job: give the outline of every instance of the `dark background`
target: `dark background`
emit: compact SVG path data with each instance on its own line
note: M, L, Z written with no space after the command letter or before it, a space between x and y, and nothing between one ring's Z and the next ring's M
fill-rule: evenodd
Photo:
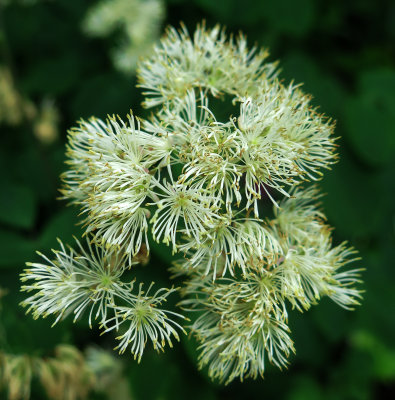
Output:
M388 0L329 1L301 0L192 0L169 0L166 4L166 18L163 26L183 21L191 31L204 18L211 27L217 22L226 25L228 32L244 31L250 44L269 47L272 60L279 60L283 79L304 83L304 90L314 95L313 103L336 120L340 160L320 183L325 195L323 206L329 222L334 228L334 242L348 241L359 250L362 259L356 266L366 268L363 277L364 300L354 312L345 311L327 299L304 314L290 312L290 323L297 352L292 358L289 369L282 372L268 365L265 379L235 382L225 387L209 382L205 371L197 372L193 344L183 337L182 343L160 355L148 348L139 366L128 353L122 357L134 399L276 399L299 400L322 399L395 399L395 255L394 238L395 216L395 2ZM27 117L15 124L0 119L0 286L9 292L1 299L0 348L8 353L49 354L57 343L72 343L82 350L92 342L110 348L114 345L113 338L99 337L97 330L90 330L84 320L74 325L69 319L50 329L51 319L35 321L17 305L24 295L19 292L18 276L27 261L37 260L36 249L48 254L51 247L56 247L56 236L70 243L72 234L80 235L77 210L56 199L60 184L59 175L64 169L64 147L67 131L78 119L115 113L124 117L131 107L136 115L148 115L140 106L142 97L135 85L135 77L123 75L114 68L109 51L119 40L117 33L103 39L91 39L82 32L81 26L86 10L96 2L84 0L49 0L26 4L17 1L1 6L0 46L0 65L11 69L15 86L20 94L38 107L44 99L52 99L59 113L59 135L50 143L39 139L33 129L35 119ZM168 287L166 268L168 256L156 248L150 265L144 271L147 279L162 280ZM33 389L32 399L45 399L37 384ZM92 398L103 398L93 393Z

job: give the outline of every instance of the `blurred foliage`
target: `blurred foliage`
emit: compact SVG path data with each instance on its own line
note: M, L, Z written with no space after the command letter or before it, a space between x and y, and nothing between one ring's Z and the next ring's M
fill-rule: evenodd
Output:
M330 222L335 228L335 242L347 240L360 251L362 259L358 264L366 268L363 276L365 293L362 306L353 312L344 311L328 300L303 315L291 314L290 322L295 338L297 352L288 370L281 372L269 366L264 380L248 381L223 387L209 382L204 371L197 371L195 346L185 338L180 345L162 355L149 351L139 365L129 355L121 356L126 365L125 378L129 383L133 399L214 399L259 398L297 400L322 399L389 399L395 397L395 319L393 315L395 308L395 202L395 4L392 0L326 1L302 0L167 0L165 24L179 25L182 20L190 30L204 18L209 26L220 22L231 32L243 31L251 44L270 48L271 60L280 60L284 81L304 82L304 90L314 95L313 103L336 120L340 160L320 183L326 194L322 204ZM64 148L66 132L78 119L115 113L124 116L132 108L136 115L144 113L134 77L128 77L116 71L111 60L111 50L119 41L117 33L105 38L90 38L83 33L82 23L87 12L97 0L1 0L0 12L0 85L7 87L8 98L0 97L0 182L0 285L10 293L3 298L0 319L0 349L9 354L43 355L61 343L72 344L82 349L91 344L109 347L107 339L68 320L60 326L50 328L51 321L34 321L21 310L18 276L27 261L36 261L35 249L48 253L58 237L69 243L73 234L79 235L78 211L58 201L59 175L64 169ZM148 280L167 280L166 266L171 260L166 249L159 245L154 247L150 265L138 271ZM33 385L31 399L45 399L45 394ZM101 395L93 394L91 398L102 399Z
M93 37L105 37L117 30L123 30L123 36L117 48L112 50L112 57L114 65L118 70L128 75L134 75L136 71L138 60L142 57L148 57L152 51L155 43L159 38L161 25L164 18L164 3L160 0L103 0L88 10L87 15L82 24L82 27L86 34Z

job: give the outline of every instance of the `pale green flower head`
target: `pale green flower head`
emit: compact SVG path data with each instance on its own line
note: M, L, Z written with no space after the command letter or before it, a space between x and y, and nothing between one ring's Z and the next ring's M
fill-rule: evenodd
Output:
M89 36L100 37L105 37L119 30L123 33L119 44L112 52L112 58L115 65L119 70L128 74L132 74L135 72L139 58L148 55L152 50L154 43L159 39L160 33L160 27L164 18L165 10L164 4L162 0L103 0L89 9L83 23L83 29Z
M87 241L86 250L77 239L78 252L71 248L67 250L60 240L61 251L54 251L55 259L51 260L39 253L47 263L28 263L29 268L21 274L21 281L27 283L22 286L22 291L34 293L23 302L21 306L28 307L27 312L32 312L34 318L45 317L53 314L56 318L53 326L60 320L72 313L75 321L87 312L90 327L95 321L104 333L115 330L117 332L130 322L127 332L118 337L122 342L118 347L122 353L131 343L131 352L140 360L148 339L152 341L155 350L162 350L167 342L172 347L171 336L179 340L178 330L183 331L182 327L171 318L185 318L177 313L160 308L160 306L175 289L169 289L161 288L152 295L148 295L153 285L145 292L141 282L135 294L135 281L127 282L121 279L130 265L126 258L113 249L94 246Z
M62 196L81 208L88 237L89 254L81 247L82 258L72 250L55 252L57 260L35 265L24 273L23 280L36 279L35 283L24 286L26 290L39 290L24 302L36 317L54 313L58 320L70 312L77 317L89 309L89 322L96 320L105 332L118 331L118 348L122 353L129 348L137 361L141 359L146 342L151 342L156 350L163 350L184 328L176 321L186 317L162 306L174 289L158 289L153 295L143 291L141 284L125 283L124 278L129 266L147 258L152 241L164 243L179 260L172 267L173 276L185 276L180 306L192 319L189 328L200 344L199 368L207 366L211 377L226 383L238 378L263 376L267 360L280 368L287 366L289 354L296 352L288 325L289 310L304 312L326 295L345 309L353 309L362 295L357 287L360 269L347 266L356 259L354 250L345 243L334 245L325 217L317 202L320 196L317 186L307 184L317 181L336 160L333 122L310 106L310 97L302 92L299 85L281 83L275 63L267 62L267 51L248 48L245 37L229 38L219 26L209 29L201 24L191 37L184 26L179 31L171 27L150 56L140 63L138 77L145 94L144 106L152 108L152 116L146 120L129 115L126 121L113 116L104 121L93 118L70 131L67 149L68 169L63 176ZM219 111L233 110L228 116Z

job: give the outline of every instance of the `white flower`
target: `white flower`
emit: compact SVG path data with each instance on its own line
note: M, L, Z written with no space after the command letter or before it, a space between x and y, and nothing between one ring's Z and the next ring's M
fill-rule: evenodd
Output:
M332 249L330 253L333 269L331 276L328 278L326 286L323 291L323 295L326 295L342 307L348 310L353 310L356 305L360 305L359 301L362 297L362 291L354 286L363 282L360 278L360 274L363 270L362 268L348 269L344 270L343 267L354 261L361 259L354 256L358 253L353 249L348 247L346 241L340 245Z
M22 285L22 290L29 292L34 291L34 294L23 301L22 306L28 307L27 312L32 312L34 318L45 317L53 313L56 317L54 325L62 318L73 312L75 321L87 310L89 310L89 325L92 326L92 319L98 319L101 323L105 324L108 312L114 305L116 296L125 295L130 291L129 285L120 281L120 277L128 266L126 260L111 250L94 247L87 242L88 251L84 249L77 239L78 252L71 248L67 250L59 239L60 251L53 250L55 256L54 260L49 260L44 254L38 253L45 260L47 264L35 263L27 263L28 267L21 276L21 281L30 283Z
M197 97L193 91L189 91L185 98L174 100L171 108L167 109L159 115L162 126L157 119L149 126L149 130L156 132L165 130L172 139L176 149L174 153L178 153L178 162L183 161L183 172L177 181L188 185L208 189L219 198L223 197L228 210L230 210L234 197L239 204L241 199L239 188L244 168L240 165L240 157L243 145L239 132L235 129L232 121L225 123L218 122L208 106L208 100L202 91Z
M265 184L274 188L288 197L288 193L284 188L306 180L314 180L321 176L320 168L329 168L336 158L333 152L335 148L334 140L331 136L333 129L333 124L314 111L309 104L310 98L302 93L299 89L291 84L287 87L282 86L278 81L262 84L261 92L256 93L254 98L241 98L240 114L238 121L238 126L241 131L246 142L245 150L243 156L247 171L246 194L250 204L254 198L260 199L261 195L259 184Z
M147 251L149 251L149 244L147 236L148 226L147 218L149 215L149 209L140 207L134 212L129 215L117 217L114 212L104 224L100 220L104 216L99 214L97 227L96 229L94 224L92 229L95 236L95 242L108 248L115 246L119 248L122 253L129 258L129 263L132 263L132 258L137 255L145 243ZM87 228L87 232L89 232L89 228Z
M287 359L294 350L293 343L288 334L289 329L286 323L269 318L268 317L262 325L253 326L249 331L241 328L238 329L233 326L224 329L219 321L219 325L207 332L207 336L199 332L197 337L200 339L201 344L199 348L201 352L199 359L199 366L202 368L208 365L208 373L211 378L217 379L221 382L229 383L236 378L244 379L249 377L256 378L259 374L262 378L265 370L265 359L268 358L275 365L280 368L285 367L288 363Z
M214 97L226 92L246 94L249 90L254 90L256 82L262 79L268 79L274 74L275 64L269 63L263 63L268 55L267 51L256 52L255 49L248 50L245 37L241 36L235 41L227 41L224 31L217 25L211 30L202 25L196 29L192 39L184 25L179 32L173 27L168 28L166 35L155 49L152 58L142 61L138 70L140 86L147 91L143 92L147 97L143 105L149 108L179 98L183 98L191 87L196 87L207 89Z
M149 293L153 285L152 283L145 294L141 283L138 294L131 299L130 298L124 299L128 302L126 306L118 306L115 308L116 316L106 322L109 324L114 321L114 326L106 328L105 333L120 328L122 330L126 324L126 331L116 338L121 342L116 348L123 354L130 345L130 350L134 357L140 362L148 338L152 343L156 351L163 350L166 343L172 348L172 337L179 341L179 336L177 330L184 331L182 327L171 318L177 317L183 319L184 317L177 313L161 308L162 303L166 301L168 296L176 290L162 288L156 291L154 295L150 296Z
M271 273L249 273L242 281L233 278L229 279L219 279L214 282L208 279L201 279L197 273L188 284L185 291L191 295L182 302L183 307L192 311L200 311L201 315L196 319L191 328L200 343L199 348L201 352L199 358L201 367L208 365L209 375L227 383L238 377L242 380L246 377L252 377L256 378L258 374L262 376L265 368L265 359L268 358L270 362L280 367L287 365L287 358L294 349L292 341L288 335L289 329L286 323L287 319L287 311L283 299L279 297L276 287L276 282Z
M89 122L81 122L80 127L71 131L68 151L70 170L63 175L65 186L62 192L65 198L71 199L83 208L83 212L86 216L85 223L87 232L91 232L95 235L95 239L99 244L102 240L110 245L116 245L122 247L123 251L132 256L137 254L143 242L149 247L146 239L147 225L147 219L150 214L150 210L144 210L144 202L149 199L156 199L153 189L154 175L156 171L165 165L171 151L166 139L143 132L138 121L137 126L133 117L129 115L128 124L119 119L111 118L106 122L94 119Z
M132 341L131 350L140 360L148 337L151 339L156 349L162 349L166 342L172 347L171 336L179 340L177 329L184 330L172 317L185 318L177 313L158 307L177 289L170 289L160 288L153 296L149 295L152 284L145 294L140 283L138 294L133 294L134 282L126 283L120 280L128 265L124 258L119 258L118 253L110 250L89 245L86 251L77 240L79 250L78 254L71 248L67 251L60 241L61 251L54 251L56 258L52 261L41 255L49 264L27 263L31 268L25 270L21 277L22 282L33 280L35 282L21 286L23 291L36 291L33 295L23 301L22 305L28 308L27 312L32 311L34 318L51 314L57 316L54 325L63 317L74 312L74 321L82 315L84 311L89 310L89 325L92 326L92 320L98 320L100 327L104 329L103 333L121 329L127 322L131 324L125 333L118 337L121 341L120 346L122 353Z
M295 198L286 199L281 205L281 209L275 209L276 220L272 221L272 226L277 233L279 242L282 248L282 252L275 263L273 272L279 281L279 288L283 297L287 298L294 307L308 309L312 304L316 304L321 297L327 295L346 309L358 304L358 300L362 293L353 286L361 281L358 280L361 269L355 269L339 272L344 266L356 260L354 256L356 252L344 243L334 247L332 243L330 229L324 222L324 216L313 203L318 196L317 189L313 187L307 190L300 190L294 191Z
M153 224L152 230L154 238L158 241L162 236L165 243L171 242L175 251L177 249L176 240L176 234L180 232L188 236L198 240L207 229L210 224L217 216L214 212L218 209L216 197L208 194L204 189L198 188L191 188L179 183L172 183L164 182L164 185L160 185L161 193L161 200L156 202L157 210L152 220Z
M278 250L279 246L275 237L271 234L270 230L265 227L262 222L248 221L242 222L234 219L228 215L223 215L221 218L211 223L209 229L203 232L199 240L192 239L183 244L178 248L185 253L189 263L189 268L197 268L207 274L212 273L214 280L216 276L225 276L228 272L233 276L237 271L238 267L244 275L249 268L253 269L261 267L262 262L273 256Z

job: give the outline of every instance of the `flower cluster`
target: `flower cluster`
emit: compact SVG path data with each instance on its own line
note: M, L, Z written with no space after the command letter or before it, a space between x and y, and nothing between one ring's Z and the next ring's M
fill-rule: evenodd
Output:
M25 288L39 290L25 302L36 316L52 313L62 316L73 311L76 318L89 307L89 320L97 317L105 331L118 330L125 319L131 325L119 338L121 352L130 344L133 353L141 357L147 337L160 349L175 336L180 326L170 318L175 314L158 307L172 290L160 289L151 297L142 293L141 286L137 295L132 294L133 285L122 284L121 277L142 251L148 251L150 239L164 243L181 258L172 268L173 273L186 279L181 307L195 316L189 327L200 343L200 366L207 366L211 377L227 382L264 374L265 359L279 367L287 365L287 358L294 350L287 323L288 309L306 310L326 295L347 309L359 303L360 291L355 288L360 270L345 268L353 260L355 251L345 244L332 246L331 231L316 203L319 196L316 186L306 187L307 182L317 180L336 160L332 122L311 107L309 98L295 84L285 85L278 79L275 64L266 62L267 51L249 50L243 36L228 39L219 26L211 30L201 25L191 38L184 27L180 31L170 28L150 58L141 63L139 69L139 86L145 90L145 106L153 109L152 118L145 120L129 115L126 122L114 116L105 121L92 118L70 131L67 151L69 168L63 175L63 197L81 207L87 233L97 250L81 251L82 256L62 250L50 267L36 264L23 277L39 281ZM215 117L219 108L234 110L225 118Z
M207 265L203 262L192 271L189 267L189 261L184 261L174 266L172 271L183 274L189 268L189 279L183 291L185 298L181 303L186 310L200 312L191 327L201 344L200 367L209 365L209 375L222 381L229 382L236 377L256 377L263 374L265 356L272 363L280 368L287 365L287 358L294 349L293 342L289 336L287 304L302 312L318 302L322 296L328 296L340 305L348 309L357 304L360 293L352 285L358 281L358 270L345 270L344 266L354 260L350 257L356 252L348 247L344 243L332 248L329 227L323 222L321 213L309 203L316 194L315 188L307 190L300 190L292 192L293 197L285 200L273 211L277 217L267 222L270 240L270 252L263 256L253 255L247 259L245 269L241 275L220 277L213 281L210 276L203 276ZM260 237L255 244L264 247L266 238Z

